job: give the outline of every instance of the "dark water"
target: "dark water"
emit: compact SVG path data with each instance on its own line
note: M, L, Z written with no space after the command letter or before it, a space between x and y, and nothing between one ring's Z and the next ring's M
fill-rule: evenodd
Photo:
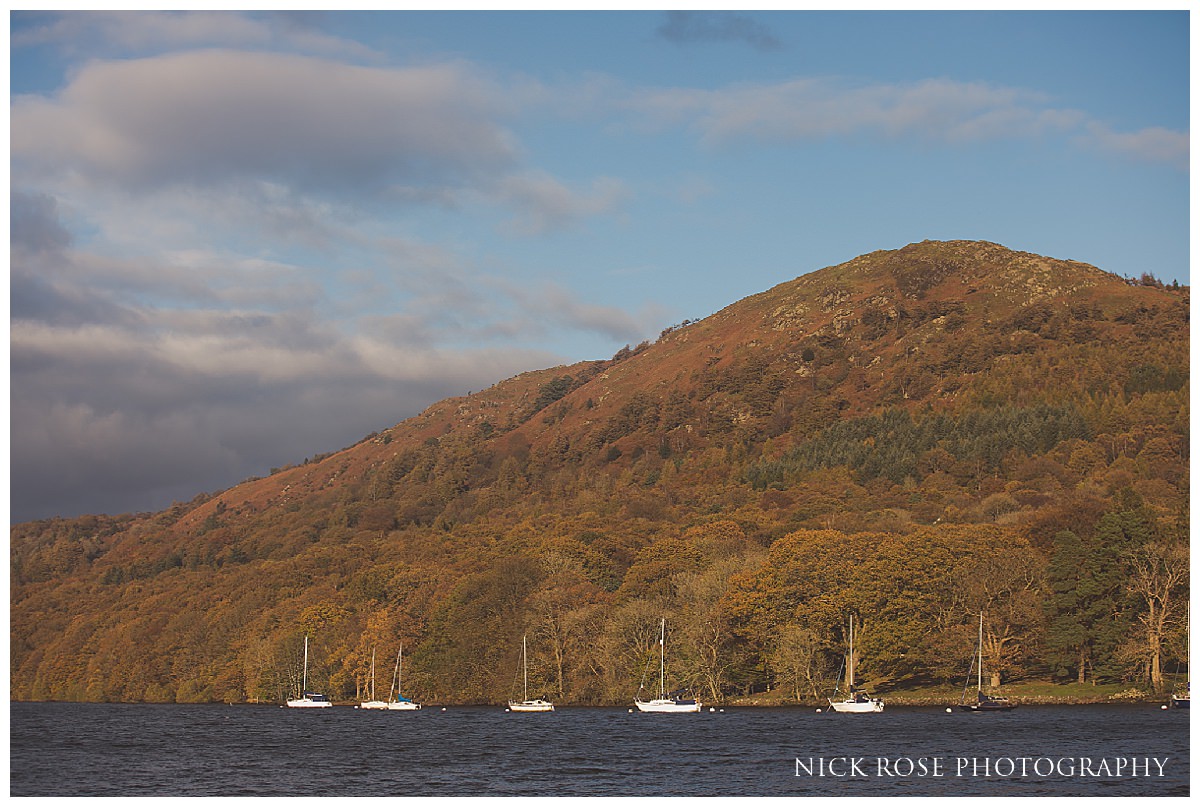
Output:
M325 710L290 710L272 706L204 706L12 703L10 713L10 796L383 796L494 795L619 796L690 795L1003 796L1185 796L1189 794L1189 713L1150 706L1023 707L1006 714L945 713L944 709L893 708L871 715L816 714L812 709L741 709L678 715L629 714L625 709L563 708L552 714L510 714L499 708L427 708L419 712L379 713L341 707ZM797 758L812 766L812 775L797 767Z

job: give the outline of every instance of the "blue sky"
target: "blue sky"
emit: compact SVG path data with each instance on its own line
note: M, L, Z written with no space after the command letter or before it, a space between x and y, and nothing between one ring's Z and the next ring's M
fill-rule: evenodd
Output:
M480 389L525 370L602 357L809 271L925 239L982 239L1049 256L1084 261L1119 274L1189 282L1189 19L1186 12L777 12L193 12L14 12L10 17L10 336L12 519L159 509L352 443L445 397Z

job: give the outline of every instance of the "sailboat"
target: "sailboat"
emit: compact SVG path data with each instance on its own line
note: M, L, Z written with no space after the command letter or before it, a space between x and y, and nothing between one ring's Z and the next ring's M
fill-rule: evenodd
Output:
M853 614L849 619L849 651L847 657L847 672L846 676L847 694L843 700L828 699L830 706L838 713L864 713L881 712L884 708L884 703L881 699L870 697L866 692L856 689L854 685L855 662L854 645L855 632Z
M642 712L681 713L700 711L702 704L694 699L683 697L681 692L667 693L665 689L665 618L661 622L660 645L660 690L658 698L643 702L640 697L635 697L635 705ZM639 688L639 696L644 687L644 683Z
M370 700L360 704L360 709L371 710L384 710L388 709L388 703L375 699L375 649L373 646L372 650L370 680Z
M402 654L403 648L402 643L399 649L393 677L393 686L389 693L389 700L386 706L387 710L399 711L418 710L422 708L420 704L414 702L401 694L402 668ZM393 691L395 692L395 700L391 699Z
M983 614L981 611L979 625L978 651L977 649L978 663L977 696L974 702L968 702L966 693L969 686L969 673L959 708L963 710L978 712L990 712L1009 711L1016 708L1016 704L1010 702L1007 698L990 696L984 693L982 684L983 674Z
M1172 693L1171 706L1175 708L1184 709L1190 709L1190 603L1188 603L1188 609L1187 632L1188 639L1186 660L1187 670L1187 679L1185 689L1183 693Z
M304 646L304 661L301 697L285 701L288 708L330 708L333 704L322 694L307 692L308 637L306 634Z
M532 699L528 698L527 652L526 638L523 634L522 643L522 665L524 684L524 700L518 701L508 700L508 709L514 712L550 712L555 710L553 704L542 698Z

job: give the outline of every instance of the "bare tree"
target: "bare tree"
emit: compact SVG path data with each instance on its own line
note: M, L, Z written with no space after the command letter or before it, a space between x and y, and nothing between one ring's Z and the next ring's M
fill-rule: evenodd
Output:
M681 627L684 641L680 656L689 663L691 675L698 678L712 701L720 701L729 661L728 651L730 640L727 615L721 601L727 585L728 570L719 566L702 574L687 572L674 575L677 600L681 608Z
M1127 555L1129 574L1126 589L1146 607L1137 620L1138 628L1125 647L1124 655L1137 664L1155 692L1163 691L1162 659L1166 634L1184 606L1178 596L1189 579L1189 553L1186 544L1178 542L1151 542L1134 550Z
M609 614L603 632L597 640L598 658L603 659L598 670L602 683L604 698L620 701L630 698L637 691L639 681L646 683L651 660L657 669L659 630L659 621L663 618L672 619L673 615L666 603L658 600L633 599L614 607Z
M786 685L792 690L793 698L798 701L810 693L815 698L820 696L819 688L823 684L827 670L821 650L821 642L813 631L797 625L789 624L780 626L769 658L780 685Z

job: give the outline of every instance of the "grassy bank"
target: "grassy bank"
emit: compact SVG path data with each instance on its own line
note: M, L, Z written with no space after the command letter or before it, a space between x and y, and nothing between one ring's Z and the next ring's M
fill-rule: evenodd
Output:
M1023 681L1005 685L1000 693L1015 702L1023 704L1070 704L1168 702L1170 693L1153 694L1126 683L1094 685L1090 684L1060 684L1043 681ZM957 704L964 693L961 686L943 686L883 689L871 693L883 699L889 706L935 706ZM822 706L826 703L825 699L809 698L798 701L789 693L774 691L729 699L728 704L735 706L785 706L789 705ZM967 695L973 697L973 688Z

